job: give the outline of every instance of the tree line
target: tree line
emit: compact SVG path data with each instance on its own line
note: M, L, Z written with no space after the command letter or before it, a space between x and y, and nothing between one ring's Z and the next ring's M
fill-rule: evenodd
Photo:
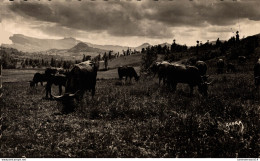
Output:
M237 59L239 55L240 56L244 56L248 57L253 56L254 51L259 45L259 41L257 36L250 36L246 38L240 39L239 36L239 32L237 31L235 36L232 37L226 41L220 41L218 37L215 43L210 43L208 39L207 42L203 43L197 39L195 46L188 47L185 45L176 44L176 40L174 40L170 47L166 45L162 47L161 45L149 46L147 48L143 48L141 52L143 54L142 59L142 70L147 70L157 59L158 55L163 55L163 60L172 61L177 61L185 56L191 59L195 59L192 61L200 60L205 61L221 56L225 56L229 60Z

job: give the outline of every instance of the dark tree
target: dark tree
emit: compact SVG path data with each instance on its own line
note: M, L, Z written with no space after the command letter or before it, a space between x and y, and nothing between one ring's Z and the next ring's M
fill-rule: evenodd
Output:
M236 42L239 42L239 31L236 31Z

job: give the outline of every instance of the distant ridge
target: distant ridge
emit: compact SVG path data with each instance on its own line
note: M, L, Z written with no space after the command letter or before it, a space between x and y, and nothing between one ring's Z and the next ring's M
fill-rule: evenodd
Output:
M12 42L14 44L1 44L3 45L1 46L14 48L24 52L33 52L46 51L52 49L67 49L71 48L80 42L82 42L73 38L68 38L53 40L55 39L41 39L25 36L21 34L15 34L9 38Z
M109 50L104 50L96 48L91 47L85 43L81 42L79 43L75 46L68 50L68 52L72 52L76 53L81 52L105 52Z

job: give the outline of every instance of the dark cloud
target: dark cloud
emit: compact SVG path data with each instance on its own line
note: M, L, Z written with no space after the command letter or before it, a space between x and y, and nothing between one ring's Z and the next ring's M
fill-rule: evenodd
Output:
M27 18L34 18L41 21L56 22L58 17L55 17L53 14L52 10L49 6L40 4L40 2L32 3L28 2L30 3L25 2L22 2L18 3L14 3L9 7L11 11L12 11L17 14L23 16Z
M149 3L144 6L150 8L154 11L150 13L146 13L146 16L150 19L167 24L171 26L191 26L196 27L205 26L210 24L213 25L224 26L233 24L239 20L244 18L257 21L260 20L260 11L258 6L260 5L260 1L246 1L248 2L243 1L235 2L231 1L225 2L216 1L212 0L213 1L203 1L191 2L187 1L169 2L158 2L158 5L152 5L155 3Z
M57 25L57 27L61 26L87 31L106 31L110 34L117 36L143 36L147 33L145 33L140 21L141 17L135 10L134 4L128 3L117 3L99 2L85 3L77 2L70 5L63 3L42 4L38 3L31 3L27 4L23 3L16 3L9 7L11 10L16 13L23 16L32 18L40 21L55 22Z
M157 2L151 1L134 2L124 1L97 1L93 2L89 1L67 1L67 3L56 2L15 2L9 5L9 10L13 13L31 21L41 21L53 23L53 26L42 28L43 31L49 33L64 34L60 31L66 31L66 33L72 33L67 30L71 29L80 30L88 32L105 32L111 35L120 37L127 36L137 36L155 38L169 38L173 36L172 28L177 27L204 27L209 25L222 26L232 25L243 19L247 19L255 21L259 21L260 19L259 1L241 1L235 2L231 1L225 2L211 0L199 1L193 0L195 1L161 1ZM212 30L209 32L226 32L223 30Z
M207 29L207 32L218 33L232 32L232 29L228 27L218 27L214 26L216 27L209 27L211 28Z

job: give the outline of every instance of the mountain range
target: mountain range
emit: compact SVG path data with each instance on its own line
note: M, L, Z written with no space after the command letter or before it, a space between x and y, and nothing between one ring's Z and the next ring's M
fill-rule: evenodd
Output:
M147 48L145 47L152 46L148 43L145 43L139 46L135 47L124 46L116 45L99 45L81 41L71 37L67 38L59 39L43 39L35 38L27 36L20 34L15 34L9 38L12 42L12 44L2 44L3 47L15 48L16 49L25 52L44 52L49 53L56 52L61 50L63 53L66 49L67 52L94 52L98 53L106 51L112 50L115 52L122 52L122 50L126 50L129 48L133 50L141 51L142 48ZM160 45L165 45L170 46L170 44L166 43L164 43Z

